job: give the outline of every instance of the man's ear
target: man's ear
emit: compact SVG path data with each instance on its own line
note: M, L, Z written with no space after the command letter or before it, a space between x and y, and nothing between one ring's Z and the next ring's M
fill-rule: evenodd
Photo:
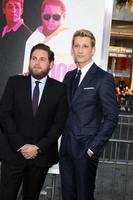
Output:
M92 57L94 55L96 51L96 47L93 47L92 52Z
M51 61L50 65L50 69L52 69L54 65L54 61Z

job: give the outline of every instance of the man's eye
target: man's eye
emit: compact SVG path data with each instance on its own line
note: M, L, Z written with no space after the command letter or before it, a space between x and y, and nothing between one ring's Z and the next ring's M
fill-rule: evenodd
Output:
M40 58L40 61L45 61L45 58Z
M78 48L80 46L78 45L74 45L75 48Z
M32 60L36 60L36 58L34 57L32 57Z
M89 46L87 45L82 46L85 48L89 48Z
M13 9L13 6L12 5L8 5L9 10L10 9Z

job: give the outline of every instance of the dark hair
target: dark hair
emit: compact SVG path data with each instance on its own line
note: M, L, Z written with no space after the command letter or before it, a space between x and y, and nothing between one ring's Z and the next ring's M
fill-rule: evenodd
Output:
M54 53L55 52L51 51L50 47L42 43L40 43L38 44L32 47L34 48L31 49L30 58L31 60L32 55L35 50L40 49L46 51L48 54L49 62L55 61L54 60Z
M15 2L19 2L20 3L22 8L24 7L24 0L14 0ZM2 0L2 7L4 8L6 4L9 0Z
M44 7L49 4L50 5L59 6L61 8L62 14L65 14L66 10L64 2L61 0L44 0L41 7L41 11L44 10Z

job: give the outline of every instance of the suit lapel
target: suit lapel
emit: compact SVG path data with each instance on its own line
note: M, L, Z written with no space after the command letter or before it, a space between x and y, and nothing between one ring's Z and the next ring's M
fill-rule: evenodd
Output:
M92 79L93 80L94 77L97 70L97 68L96 64L93 64L86 74L80 85L77 89L72 99L72 103L75 101L83 90L84 86L85 88L87 84L88 86L89 81L90 83Z
M70 80L69 83L68 96L68 100L71 105L72 97L72 92L73 82L75 78L77 71L77 69L75 69L71 74Z
M32 95L31 88L31 77L29 76L27 80L27 98L31 105L32 108L32 102L31 99L32 101L31 93Z
M20 82L21 86L20 84L20 88L22 96L20 95L19 97L21 102L24 103L24 108L25 108L27 113L31 115L33 115L32 108L32 100L31 93L32 95L31 88L31 78L29 75L28 77L24 77L22 82Z
M32 91L31 86L31 77L29 76L27 77L25 77L25 81L23 82L22 91L23 94L26 98L26 108L30 111L27 113L31 113L32 117L33 116L32 103L32 96L31 96L32 94L31 89ZM49 101L48 100L49 95L51 94L51 89L49 88L52 88L52 84L53 86L51 79L48 77L43 91L41 99L39 104L38 109L35 116L36 117L42 109L40 109L46 105L45 102Z
M45 104L46 106L45 102L48 102L48 97L50 96L52 87L52 82L50 78L48 77L45 85L43 91L39 105L36 115L42 110L41 108L43 107L44 108Z

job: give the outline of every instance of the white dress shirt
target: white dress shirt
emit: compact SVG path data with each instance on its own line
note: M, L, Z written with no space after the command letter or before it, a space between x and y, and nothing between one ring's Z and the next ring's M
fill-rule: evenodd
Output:
M47 76L46 76L43 78L39 80L38 80L31 76L31 80L32 94L32 99L33 97L33 93L36 83L34 82L39 81L39 99L38 104L39 104L41 99L44 88L47 80Z
M92 59L92 61L81 69L78 67L78 70L81 70L81 74L79 84L80 85L86 74L92 65L93 65L94 61Z

